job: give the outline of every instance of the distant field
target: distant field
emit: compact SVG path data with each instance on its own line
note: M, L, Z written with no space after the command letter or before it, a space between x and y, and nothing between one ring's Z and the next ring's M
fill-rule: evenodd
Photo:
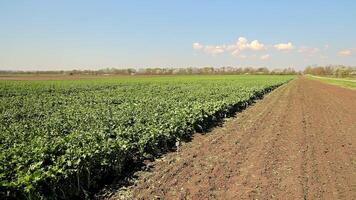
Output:
M311 79L318 80L327 83L340 86L347 88L355 89L356 87L356 79L354 78L338 78L326 77L314 76L308 75L307 77Z
M107 75L100 74L102 75L83 75L55 74L0 74L0 80L69 80L88 79L100 79L128 77L130 77L130 75L115 75L111 74ZM135 77L145 77L145 75L135 75Z
M276 87L294 78L294 76L275 76L253 75L245 76L231 75L221 76L172 76L108 78L84 80L52 80L14 81L4 80L0 81L0 148L0 197L9 194L15 197L28 197L32 198L45 197L61 197L85 196L90 191L98 187L102 180L113 174L123 174L122 170L126 163L130 161L159 154L175 144L178 138L188 137L196 131L204 131L217 121L246 106L251 100L259 97Z

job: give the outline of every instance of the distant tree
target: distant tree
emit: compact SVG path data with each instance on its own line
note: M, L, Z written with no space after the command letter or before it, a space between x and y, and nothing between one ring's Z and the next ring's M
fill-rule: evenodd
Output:
M329 66L316 66L312 67L310 66L306 67L303 73L306 74L308 74L320 76L328 76L343 77L347 77L352 76L352 74L355 70L356 72L356 67L349 67L341 65L335 66L331 66L331 65Z

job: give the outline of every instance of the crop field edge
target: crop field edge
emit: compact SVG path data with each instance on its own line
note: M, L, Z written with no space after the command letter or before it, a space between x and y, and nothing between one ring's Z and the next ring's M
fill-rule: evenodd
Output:
M347 79L339 78L319 77L321 76L306 75L306 77L310 79L319 81L324 83L333 85L349 89L356 90L356 80Z

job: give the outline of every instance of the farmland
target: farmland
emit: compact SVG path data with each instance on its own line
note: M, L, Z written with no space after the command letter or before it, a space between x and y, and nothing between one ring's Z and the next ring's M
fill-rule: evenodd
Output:
M355 149L356 119L356 94L355 90L344 88L303 77L299 77L273 91L264 98L229 120L221 127L215 128L207 135L195 134L192 141L182 146L178 152L173 152L152 163L152 170L140 173L138 179L133 186L119 190L111 199L167 199L355 199L356 193L355 187L356 183L355 163L356 153Z
M356 88L356 79L348 78L338 78L328 77L314 76L310 75L306 77L313 79L321 81L327 83L340 86L342 87L354 89Z
M0 149L0 196L4 197L27 198L57 198L82 197L90 195L90 191L94 190L100 187L101 182L114 174L121 175L127 163L144 158L150 158L160 154L173 147L176 141L180 139L188 138L195 132L204 132L214 124L226 116L230 116L264 94L294 78L293 76L247 76L185 76L129 77L83 80L21 81L0 81Z

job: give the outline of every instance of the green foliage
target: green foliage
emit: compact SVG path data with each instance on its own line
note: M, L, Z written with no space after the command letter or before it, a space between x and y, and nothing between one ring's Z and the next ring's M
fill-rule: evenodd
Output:
M253 99L293 78L292 76L186 76L178 77L170 76L151 78L132 78L66 81L4 81L0 83L0 197L39 199L43 198L60 199L78 197L87 198L90 191L97 188L103 179L122 174L126 163L131 160L140 159L146 156L158 154L165 151L179 138L189 137L194 131L203 131L215 121L228 115L244 106Z

